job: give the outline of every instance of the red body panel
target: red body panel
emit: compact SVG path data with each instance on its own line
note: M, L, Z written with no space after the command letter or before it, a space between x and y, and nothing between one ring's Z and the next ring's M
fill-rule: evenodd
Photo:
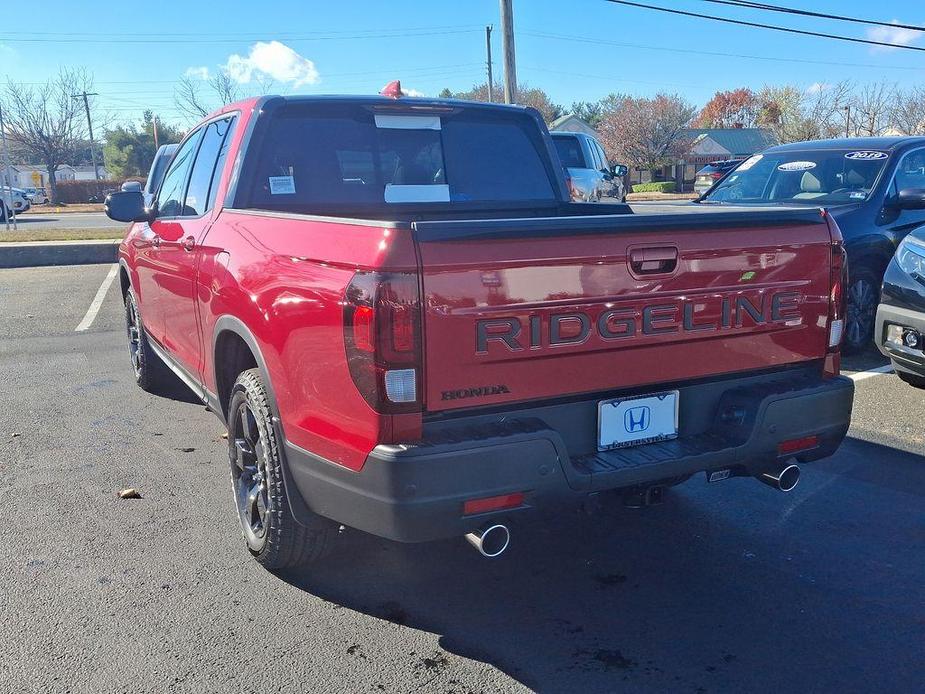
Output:
M133 224L120 248L149 335L210 393L218 394L214 348L217 325L227 315L241 322L255 339L273 388L286 440L314 454L357 471L377 443L412 441L420 437L422 414L384 415L374 411L356 388L346 361L344 334L344 292L357 270L418 272L422 283L424 348L424 409L435 410L562 396L769 367L825 357L832 239L827 225L789 226L755 233L746 228L699 231L608 233L548 238L416 243L411 229L290 215L223 209L223 200L256 103L246 102L227 109L241 112L213 210L202 218ZM582 312L595 327L603 311L624 310L638 322L648 306L675 304L654 314L657 333L609 340L589 335L579 343L550 346L547 338L517 351L495 338L479 354L476 321L502 318L518 321L525 327L520 339L530 336L534 316L544 335L557 314ZM765 310L772 294L798 294L786 300L781 319L759 324L752 322L709 331L684 329L683 301L696 303L696 325L723 323L722 299L743 296ZM633 250L667 246L678 249L678 270L658 276L634 275L626 261ZM444 400L444 392L503 384L506 391ZM565 320L560 334L567 342L576 321Z
M772 240L750 229L629 233L537 239L424 243L421 250L425 290L426 402L430 411L616 389L782 365L822 357L826 347L832 236L825 224L774 228ZM645 276L633 274L628 262L632 249L663 247L667 241L680 252L675 272ZM734 311L737 296L767 310L773 293L788 295L783 319L760 324L741 309L741 326ZM497 337L477 346L477 321L498 322L513 318L521 328L514 349ZM560 344L551 344L550 322L556 316L566 316L560 324ZM645 307L650 307L652 334L643 334L642 323ZM597 323L605 310L612 319L602 339ZM730 301L730 326L722 327L723 297ZM581 339L582 327L575 314L585 314L592 329ZM684 303L691 305L690 330L684 330ZM539 324L539 340L533 339L531 318ZM627 335L629 320L633 320L633 335Z

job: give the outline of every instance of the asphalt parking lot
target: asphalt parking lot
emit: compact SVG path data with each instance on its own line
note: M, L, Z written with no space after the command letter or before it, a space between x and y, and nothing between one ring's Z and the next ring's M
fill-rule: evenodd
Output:
M542 518L512 525L512 549L498 560L483 560L462 539L408 547L347 531L334 555L320 567L273 576L247 557L234 514L223 433L217 419L180 389L170 399L146 395L131 380L117 281L110 288L88 329L76 333L110 269L108 265L0 270L0 514L5 526L0 558L6 568L0 591L0 692L520 692L920 692L925 674L925 444L921 414L925 394L882 372L859 374L853 428L837 456L805 466L802 483L790 496L743 478L709 486L699 477L671 491L663 505L639 511L608 504L597 515ZM883 366L879 356L869 355L846 365L862 371ZM116 491L135 486L144 498L119 501Z

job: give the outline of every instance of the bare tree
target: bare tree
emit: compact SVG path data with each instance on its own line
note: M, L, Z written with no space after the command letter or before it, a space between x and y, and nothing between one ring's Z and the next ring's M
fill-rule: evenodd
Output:
M925 87L916 86L907 91L897 91L896 100L893 111L893 123L896 128L908 135L918 135L925 134Z
M786 143L834 137L845 130L845 107L851 98L852 86L850 82L844 81L832 84L816 85L815 89L807 91L793 85L766 86L757 93L758 107L757 125L771 129L779 142Z
M82 101L72 98L77 94L92 90L93 78L86 70L62 68L56 77L37 87L9 81L2 93L5 116L10 139L14 141L19 150L46 167L52 203L57 201L57 168L72 159L87 137L87 123Z
M224 105L237 101L245 96L271 93L276 82L268 76L259 75L254 78L254 89L246 90L238 83L234 81L226 70L222 69L206 79L202 79L187 75L180 79L174 93L175 105L180 111L193 120L198 120Z
M866 83L854 96L851 102L851 124L854 134L858 136L874 136L883 134L892 124L892 118L896 100L896 85L886 82Z

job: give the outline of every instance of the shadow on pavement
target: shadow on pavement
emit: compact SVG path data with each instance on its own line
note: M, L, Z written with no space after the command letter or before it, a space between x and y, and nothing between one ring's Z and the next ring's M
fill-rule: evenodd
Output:
M707 486L700 476L671 492L664 505L641 510L624 509L617 499L596 515L520 519L512 524L512 549L497 561L481 558L462 539L421 545L399 545L357 532L344 536L337 552L321 566L281 575L285 581L335 604L404 626L439 634L443 654L409 654L435 671L449 667L453 654L488 663L533 690L544 692L677 691L914 691L921 684L925 618L921 586L925 577L925 457L849 438L837 456L804 467L804 482L786 497L745 478ZM449 679L439 691L459 691Z

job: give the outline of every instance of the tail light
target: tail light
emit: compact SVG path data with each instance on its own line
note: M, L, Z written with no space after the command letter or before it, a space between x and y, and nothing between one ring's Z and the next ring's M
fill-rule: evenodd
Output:
M577 187L576 187L570 174L566 171L565 175L565 179L567 186L570 198L573 201L577 201L581 199L581 194Z
M848 270L847 255L842 241L838 240L832 244L832 261L831 268L827 351L824 368L824 375L832 377L839 375L840 371L840 348L844 333L845 324L846 296L845 292L848 282Z
M723 177L725 172L721 171L715 171L710 173L710 175L714 181L717 181Z
M421 315L417 274L399 273L357 272L345 291L344 312L344 336L347 359L351 375L360 393L375 411L387 414L417 412L421 411Z

